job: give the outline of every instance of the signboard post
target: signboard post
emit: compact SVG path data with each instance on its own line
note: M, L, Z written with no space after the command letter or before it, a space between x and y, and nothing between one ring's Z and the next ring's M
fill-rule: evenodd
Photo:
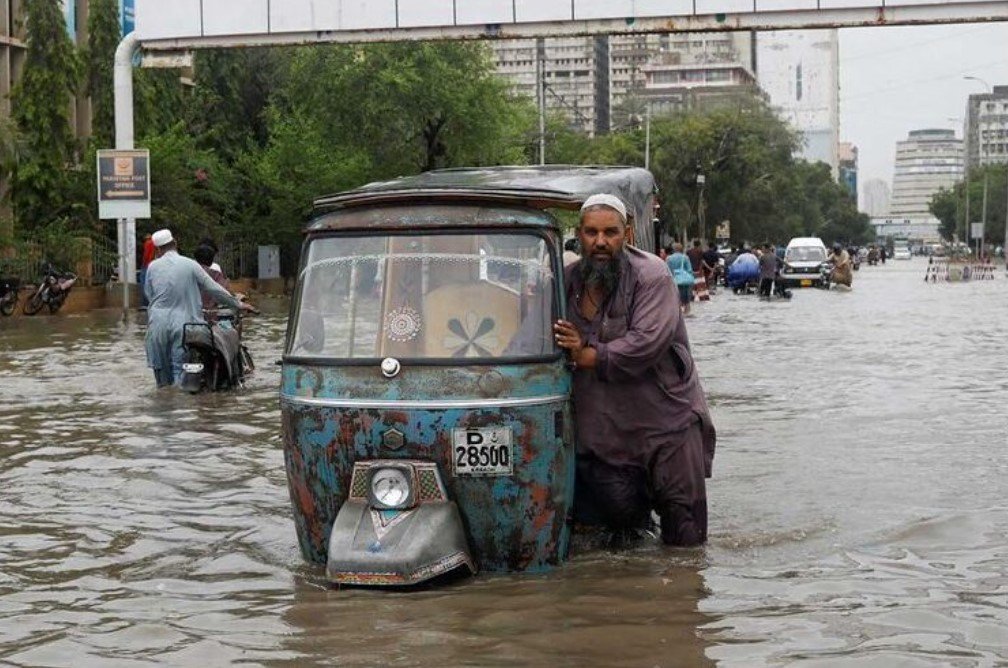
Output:
M151 218L150 195L150 168L149 151L145 149L132 150L97 150L97 194L100 219L118 219L119 277L123 287L124 310L129 306L129 285L135 283L135 226L132 222L137 218Z
M985 226L983 222L973 222L971 225L971 235L970 235L976 244L976 248L977 260L979 258L982 248Z

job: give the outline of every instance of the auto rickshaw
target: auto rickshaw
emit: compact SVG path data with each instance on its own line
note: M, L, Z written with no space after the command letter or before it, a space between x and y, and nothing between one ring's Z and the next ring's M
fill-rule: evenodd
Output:
M332 583L363 585L412 585L454 571L542 571L563 562L568 552L573 497L575 450L570 373L552 335L552 324L564 310L561 233L556 211L576 211L588 196L602 191L622 197L632 214L632 233L640 246L654 251L654 180L648 171L636 168L548 166L442 170L380 183L314 201L315 217L307 227L282 363L281 409L285 462L298 540L305 560L324 565Z

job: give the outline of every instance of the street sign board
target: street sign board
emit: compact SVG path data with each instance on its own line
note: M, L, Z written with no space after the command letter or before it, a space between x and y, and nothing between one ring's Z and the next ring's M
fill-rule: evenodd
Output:
M984 223L979 223L975 222L971 224L971 228L970 235L972 239L978 239L983 238L984 234Z
M730 229L730 220L726 220L719 223L716 227L716 238L720 240L726 240L731 238Z
M98 195L99 219L137 218L151 218L149 150L145 149L137 150L98 150L97 155Z

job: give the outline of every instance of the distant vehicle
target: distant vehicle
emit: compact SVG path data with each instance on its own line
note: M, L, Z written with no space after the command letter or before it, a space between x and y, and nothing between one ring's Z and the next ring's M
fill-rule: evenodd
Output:
M821 268L827 261L827 253L826 246L819 237L797 237L790 240L784 254L784 265L781 271L781 280L787 285L796 285L804 287L818 285L821 281Z
M911 253L908 247L896 247L893 252L893 260L911 260Z

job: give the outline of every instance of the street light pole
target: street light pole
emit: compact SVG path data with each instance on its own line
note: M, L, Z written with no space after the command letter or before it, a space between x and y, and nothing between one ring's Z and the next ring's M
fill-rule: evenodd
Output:
M971 152L972 136L974 128L970 118L971 114L971 106L967 101L967 110L965 122L964 140L965 146L965 184L966 196L964 230L964 239L969 249L970 235L970 227L971 223L970 216L969 172L971 164ZM964 80L975 81L981 83L987 90L988 95L993 91L990 84L983 79L978 77L968 75L963 77ZM978 143L977 150L979 159L979 141Z
M1005 234L1004 243L1002 247L1002 255L1005 260L1006 267L1006 271L1008 271L1008 169L1006 169L1006 198L1005 221Z
M536 41L536 63L537 85L537 95L539 118L539 165L545 165L545 108L546 104L545 93L545 47L544 38L538 38Z
M704 173L697 173L696 182L698 186L698 198L697 211L699 231L698 238L702 240L705 238L705 223L704 200L704 189L706 179ZM684 247L685 245L685 238L684 240Z
M649 170L650 158L650 141L651 119L651 112L650 99L646 103L645 117L646 115L645 130L645 145L644 168Z
M981 252L981 247L983 243L983 238L985 233L988 189L988 179L985 173L984 180L984 186L982 204L982 212L980 229L981 233L977 240L977 259L979 260Z

